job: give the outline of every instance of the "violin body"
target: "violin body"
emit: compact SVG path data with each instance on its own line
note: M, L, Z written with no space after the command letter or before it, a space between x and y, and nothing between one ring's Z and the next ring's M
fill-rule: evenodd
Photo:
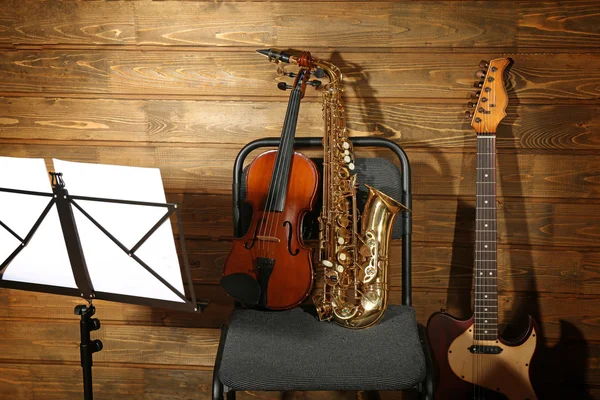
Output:
M314 271L312 265L312 249L303 244L301 232L301 226L304 215L312 209L316 198L319 178L317 168L311 160L300 153L294 152L292 156L285 206L281 212L268 211L268 196L270 181L274 169L278 151L273 150L261 154L249 165L246 176L246 202L252 206L252 218L250 226L244 237L233 239L233 247L225 263L222 283L230 295L244 303L275 310L287 309L297 306L310 294L314 279Z

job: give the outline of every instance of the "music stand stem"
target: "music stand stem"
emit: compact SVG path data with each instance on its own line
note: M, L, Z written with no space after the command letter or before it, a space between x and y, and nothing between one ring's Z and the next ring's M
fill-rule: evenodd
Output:
M80 333L81 337L80 350L81 364L83 372L84 396L84 400L93 400L92 367L93 363L92 354L102 350L103 346L102 342L99 339L91 340L90 335L91 331L98 330L100 327L100 321L96 318L91 318L95 313L95 306L91 305L79 305L75 307L74 313L81 316L80 327Z

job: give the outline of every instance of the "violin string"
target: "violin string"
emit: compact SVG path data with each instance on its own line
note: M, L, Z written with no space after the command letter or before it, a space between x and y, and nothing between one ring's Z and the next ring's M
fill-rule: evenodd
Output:
M267 207L267 220L265 224L265 235L271 237L273 230L277 230L279 222L280 212L272 211L272 207L275 205L282 193L287 188L281 187L285 181L285 175L290 173L290 161L292 155L288 148L293 142L293 138L291 134L297 120L297 116L298 112L294 108L299 92L294 88L291 93L283 129L283 138L280 144L279 149L281 157L281 165L289 167L287 168L277 168L277 171L274 171L274 179L272 179L273 193L271 201ZM267 257L270 253L271 249L271 241L267 240L265 254Z
M297 108L293 110L288 128L288 136L286 144L284 156L285 156L285 164L288 170L284 170L281 181L279 191L286 192L287 193L289 185L289 177L291 174L292 165L294 154L293 148L294 140L294 134L297 123L299 112L301 91L297 90L295 94L295 102L297 102ZM276 215L274 228L275 232L280 226L280 217L283 212L277 212ZM292 236L292 225L288 229L290 230L289 235ZM291 248L287 250L291 252ZM286 180L286 174L288 179ZM287 181L287 185L284 184ZM287 242L285 246L288 246Z
M259 236L266 236L268 231L268 225L271 218L270 211L275 203L278 192L277 188L277 184L280 173L277 167L279 158L283 153L279 152L275 162L270 183L266 202L263 214L266 218L263 216L263 218L259 232ZM283 139L279 146L280 150L283 146L287 137L286 132L291 111L294 94L294 92L291 92L285 119L283 124L282 135ZM259 240L260 248L261 250L260 254L265 257L268 255L269 248L268 247L268 241L266 245L263 240Z

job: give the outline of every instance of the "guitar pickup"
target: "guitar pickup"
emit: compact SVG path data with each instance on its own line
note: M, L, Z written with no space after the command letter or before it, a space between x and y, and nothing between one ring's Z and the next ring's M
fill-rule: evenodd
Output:
M468 349L471 353L476 354L500 354L503 350L502 348L498 346L482 345L473 345L468 348Z

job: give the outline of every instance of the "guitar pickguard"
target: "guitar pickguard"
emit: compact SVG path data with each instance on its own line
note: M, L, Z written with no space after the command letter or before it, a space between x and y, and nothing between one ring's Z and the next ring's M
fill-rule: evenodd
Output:
M468 329L454 340L448 350L448 362L454 374L463 380L505 395L510 400L538 400L529 379L530 362L536 347L537 339L536 329L532 328L527 338L520 345L509 346L499 341L479 341L475 342L473 337L474 325L471 325ZM474 344L488 346L500 347L502 351L497 354L475 354L471 351Z

